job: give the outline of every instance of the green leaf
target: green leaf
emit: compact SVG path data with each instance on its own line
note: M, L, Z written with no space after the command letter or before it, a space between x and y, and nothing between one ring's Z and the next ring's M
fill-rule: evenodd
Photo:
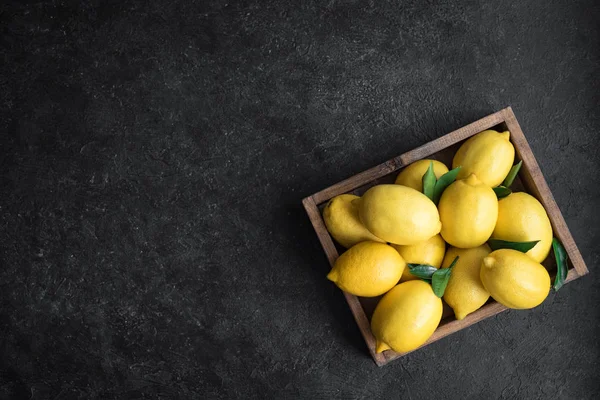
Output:
M423 192L427 197L433 201L434 189L437 179L433 170L433 162L429 162L431 163L422 178Z
M408 263L407 265L411 274L419 278L423 279L430 280L432 276L438 269L430 265L422 264L414 264Z
M451 275L452 269L458 261L459 257L457 255L449 267L437 270L432 276L432 283L431 281L433 291L436 296L440 298L443 296Z
M461 168L460 166L455 168L441 176L434 185L434 189L433 200L436 205L438 204L440 199L443 192L450 184L454 182Z
M503 180L502 186L509 188L512 184L518 173L522 165L522 159L521 161L512 167L504 181Z
M557 271L553 287L555 291L558 291L564 284L567 277L568 269L567 261L568 257L565 249L562 245L557 238L553 238L552 245L556 261L557 267Z
M505 197L512 193L512 191L510 188L503 186L497 186L499 187L494 187L493 189L498 199L504 198Z
M525 253L533 248L539 241L539 240L524 242L516 242L508 241L497 239L489 239L488 243L492 251L500 249L510 249L517 250L521 252Z

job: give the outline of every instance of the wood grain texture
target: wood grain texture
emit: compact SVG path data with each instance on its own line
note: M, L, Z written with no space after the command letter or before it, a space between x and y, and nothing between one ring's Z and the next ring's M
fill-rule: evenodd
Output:
M478 310L468 315L462 320L456 320L454 319L439 326L431 337L420 347L412 351L415 351L449 335L460 330L491 316L495 315L508 309L506 307L496 302L492 302L485 305ZM388 350L384 352L387 363L411 352L398 353L391 350Z
M503 111L499 111L443 136L415 149L401 155L329 187L312 195L314 202L318 205L338 195L349 192L374 180L396 171L405 166L413 162L430 156L481 131L495 126L503 122L504 115Z
M417 350L460 330L470 326L482 320L500 313L508 309L498 302L492 301L476 311L468 315L462 320L453 319L447 323L442 322L431 337L427 341L424 345L412 351ZM387 363L411 352L398 353L390 350L384 352ZM569 272L565 282L566 283L578 278L579 276L573 268Z
M558 207L542 174L535 158L511 108L508 107L445 135L413 150L396 157L303 199L303 204L325 252L330 265L332 268L339 254L333 241L326 228L318 206L336 196L353 191L400 169L415 161L428 157L434 158L449 151L451 147L482 131L504 124L511 133L511 140L515 148L517 157L524 161L519 176L526 191L536 197L544 206L549 216L555 234L563 244L568 254L570 265L566 283L588 273L586 266ZM370 322L359 298L348 293L344 293L346 299L357 323L371 355L378 367L409 353L399 353L389 350L379 354L375 352L376 342L370 328ZM492 300L480 309L459 321L452 318L444 318L434 333L421 348L482 320L506 310L504 306Z
M570 261L580 277L589 272L566 223L543 175L527 141L511 108L509 107L503 110L505 122L511 134L511 141L513 142L517 155L523 162L523 167L520 172L521 176L525 183L528 192L537 198L543 205L550 219L555 236L559 239L567 251Z
M308 197L303 200L303 205L307 213L315 231L325 252L331 267L339 255L331 237L328 232L323 219L312 197Z
M376 343L370 327L370 323L358 298L350 293L344 292L344 295L362 335L373 358L378 365L383 365L387 362L383 354L375 353ZM328 233L322 217L312 197L308 197L303 200L303 205L317 234L328 259L331 268L339 255L331 237Z

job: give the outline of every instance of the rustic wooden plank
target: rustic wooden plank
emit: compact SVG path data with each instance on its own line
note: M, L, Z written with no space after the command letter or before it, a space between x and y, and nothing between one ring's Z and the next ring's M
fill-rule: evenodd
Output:
M568 270L567 278L565 279L565 283L571 282L571 281L576 279L580 277L580 276L575 268ZM553 256L552 253L551 256Z
M374 167L340 182L312 195L314 202L318 205L338 195L349 192L374 180L378 179L403 167L417 160L430 156L439 151L463 140L475 134L504 122L504 114L502 110L481 119L427 143L417 148Z
M483 306L482 308L468 315L462 320L453 320L444 324L439 326L438 328L425 344L412 351L415 351L458 331L508 309L496 301ZM412 352L397 353L391 350L388 350L384 352L387 363Z
M335 246L327 230L322 217L312 197L303 198L303 204L327 257L332 268L339 255ZM370 327L370 323L357 297L346 292L343 292L346 300L350 308L355 320L371 354L377 365L382 365L387 363L383 354L377 354L375 350L376 346L376 341L373 335Z
M449 335L459 331L478 322L507 310L507 308L498 302L493 301L474 312L468 315L462 320L453 320L444 324L439 326L427 342L417 349L412 351L415 351L439 340ZM391 350L383 352L387 363L405 355L411 352L398 353ZM579 277L576 271L572 268L569 272L565 282L569 282Z
M362 306L357 297L347 292L343 292L349 306L361 333L366 343L369 352L377 365L380 366L384 365L388 362L383 353L376 353L376 340L372 332L369 319L367 317Z
M526 185L529 192L537 198L543 205L550 219L555 235L561 242L567 251L570 261L577 272L578 276L583 276L589 272L570 232L562 214L551 192L528 143L511 108L509 107L503 111L508 129L511 133L511 140L514 144L517 155L524 162L520 174Z
M338 195L349 192L365 184L388 174L398 169L398 167L393 159L351 177L314 194L312 196L316 204L318 205Z
M503 110L501 110L447 134L399 156L401 167L416 161L430 156L442 150L466 139L482 131L493 127L504 122L504 117Z
M320 212L315 203L312 196L303 199L303 205L307 213L321 244L329 262L332 267L339 255L331 237L328 232Z

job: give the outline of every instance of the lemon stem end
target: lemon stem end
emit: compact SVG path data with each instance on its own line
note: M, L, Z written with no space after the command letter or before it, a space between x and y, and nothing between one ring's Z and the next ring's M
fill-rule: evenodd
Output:
M386 344L378 340L377 339L376 346L376 352L377 354L381 353L386 350L390 350L391 348Z
M332 271L331 270L327 276L327 279L335 283L337 281L338 275L337 271L333 270Z
M495 260L491 257L485 257L483 260L483 266L485 266L487 268L491 268L494 266L495 262Z

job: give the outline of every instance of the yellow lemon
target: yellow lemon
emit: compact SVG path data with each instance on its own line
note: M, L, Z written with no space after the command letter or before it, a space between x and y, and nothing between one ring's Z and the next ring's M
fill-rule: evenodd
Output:
M347 248L349 248L360 242L367 241L373 241L384 242L366 229L359 219L357 206L351 203L360 197L349 194L343 194L333 198L328 202L323 211L323 218L328 231L338 243Z
M526 253L534 260L541 263L548 255L551 249L553 236L551 223L545 210L539 201L529 194L522 192L516 192L498 201L498 219L494 230L491 237L497 239L519 242L541 240L533 248Z
M449 171L446 165L439 161L428 159L423 159L415 162L409 165L402 170L397 177L395 183L409 187L421 192L423 191L422 178L429 167L431 162L433 162L433 170L437 179Z
M443 297L446 302L454 311L456 319L461 320L469 314L477 310L486 303L490 295L481 282L480 275L480 270L483 259L492 251L486 243L484 245L468 249L462 249L450 247L447 251L441 268L448 268L457 255L459 258L453 269Z
M377 341L377 354L390 348L397 352L409 352L424 344L437 328L441 320L443 309L442 301L434 294L430 284L420 280L412 280L398 285L388 292L379 302L373 314L371 321L371 329Z
M469 248L480 246L488 240L494 229L498 215L498 200L493 190L478 179L475 175L471 174L468 178L456 181L446 188L442 195L438 206L442 225L441 234L445 241L454 247Z
M392 184L385 184L372 187L358 200L359 213L360 219L367 229L376 236L388 242L401 245L411 245L427 240L440 232L441 225L437 208L428 197L416 190L405 186Z
M550 287L550 276L545 268L525 254L516 250L508 249L501 249L493 252L483 259L480 274L481 281L486 289L495 300L507 307L515 309L527 309L535 307L542 303L548 295Z
M457 177L459 179L465 178L474 173L482 182L491 187L499 186L508 174L513 164L515 151L510 139L510 132L506 131L501 133L493 130L486 130L472 137L462 144L456 153L453 160L452 167L462 167Z
M327 278L333 282L344 291L358 296L373 297L386 293L398 283L406 264L400 255L393 248L386 244L369 241L357 244L346 251L337 259Z
M445 242L439 234L430 238L429 240L412 245L407 245L403 246L399 245L392 245L404 259L406 263L423 264L427 264L439 268L444 258L445 250ZM413 280L418 278L410 273L409 268L408 267L404 269L402 276L401 281Z

